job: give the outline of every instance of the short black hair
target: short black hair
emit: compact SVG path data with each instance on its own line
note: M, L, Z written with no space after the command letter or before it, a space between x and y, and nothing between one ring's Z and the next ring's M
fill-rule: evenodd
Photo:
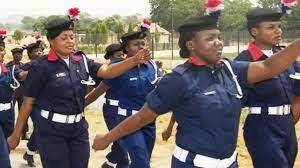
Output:
M122 51L122 47L121 44L112 44L108 46L107 46L105 50L106 52L104 56L104 58L108 60L112 56L117 52Z

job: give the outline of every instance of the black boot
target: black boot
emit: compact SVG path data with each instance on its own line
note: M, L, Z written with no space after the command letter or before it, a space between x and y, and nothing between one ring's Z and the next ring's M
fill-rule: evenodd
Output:
M107 162L104 162L101 167L102 168L114 168L114 167L107 164Z
M35 163L34 160L33 155L26 154L28 153L26 151L23 156L23 159L26 160L29 167L35 167Z

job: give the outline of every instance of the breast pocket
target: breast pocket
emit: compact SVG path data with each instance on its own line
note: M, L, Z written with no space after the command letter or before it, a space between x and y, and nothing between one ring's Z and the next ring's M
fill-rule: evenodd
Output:
M126 76L126 78L121 82L122 88L124 88L125 93L128 95L133 96L138 94L139 92L139 88L138 90L139 86L138 87L139 83L139 77L137 76Z
M69 82L69 77L67 73L65 72L61 72L57 73L51 76L50 83L49 82L50 86L50 87L54 87L54 89L64 89Z
M225 107L223 101L229 101L228 93L226 92L224 88L223 88L217 84L214 84L203 90L199 89L189 101L190 103L186 105L192 107L190 110L193 111L188 114L190 118L198 118L198 120L202 122L198 124L213 128L221 126L220 125L228 114L226 113L230 110L225 109L228 108L232 108L230 107Z

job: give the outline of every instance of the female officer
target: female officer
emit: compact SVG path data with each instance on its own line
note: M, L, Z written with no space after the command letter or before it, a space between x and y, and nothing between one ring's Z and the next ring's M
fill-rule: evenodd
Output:
M26 48L27 52L30 62L25 63L24 65L20 67L21 69L25 71L29 71L32 65L32 61L36 60L37 59L43 55L43 51L41 47L40 42L30 43ZM34 155L37 150L36 137L35 138L36 131L33 127L33 131L27 143L27 150L24 154L22 159L26 160L29 167L35 167L34 159ZM31 115L30 115L33 122L34 123L35 119L32 113ZM21 84L21 88L24 88L22 86ZM32 125L34 126L36 124ZM23 98L23 93L22 96ZM22 89L21 90L22 93Z
M13 134L8 138L8 142L11 149L15 149L19 143L22 130L25 123L33 108L35 112L39 111L36 123L36 132L38 139L38 149L40 153L42 163L44 168L85 168L88 166L89 154L88 125L83 115L84 107L84 98L86 90L86 85L90 85L94 84L91 77L113 78L118 76L140 63L144 63L149 59L150 55L149 49L145 49L139 52L133 57L117 64L107 66L96 63L89 59L81 52L74 53L75 40L73 30L74 24L72 19L60 18L56 18L49 21L45 27L47 34L47 38L50 44L50 49L49 54L33 62L27 79L24 88L24 101Z
M4 30L0 30L0 163L1 167L6 168L10 168L9 152L6 139L10 136L13 130L14 126L14 114L12 106L13 89L17 87L16 85L17 85L16 77L18 77L18 79L23 79L25 78L27 73L25 72L21 72L21 71L18 67L12 68L7 68L3 62L4 55L6 54L5 47L5 42L4 42L6 31Z
M103 106L103 116L108 129L110 130L115 127L118 123L117 119L118 105L119 100L118 100L117 96L112 89L108 89L110 88L103 82L101 82L97 88L89 93L86 97L85 100L85 104L86 106L93 102L94 101L100 96L104 93L106 92L105 96L105 100ZM120 146L119 142L114 142L112 146L111 147L111 151L106 155L107 161L102 164L102 168L112 168L115 166L118 168L127 168L129 164L129 161L127 152ZM110 44L106 49L106 53L103 57L107 60L109 59L111 63L118 62L118 61L123 60L124 54L122 50L122 46L119 44Z
M294 72L296 63L276 77L246 87L242 105L249 107L249 114L246 119L244 129L244 135L245 143L250 154L255 168L262 168L269 167L276 168L293 167L297 152L297 141L294 124L293 117L291 114L291 104L294 96L293 89L294 91L293 80L288 76ZM280 51L282 49L276 46L280 42L282 33L280 19L282 15L277 9L261 8L257 8L248 12L247 17L247 24L250 34L254 39L254 41L250 43L248 49L240 53L236 60L252 62L265 60L276 52Z
M23 56L24 47L15 47L17 48L13 48L11 51L13 58L14 59L6 64L6 65L8 68L12 68L14 66L19 68L25 64L22 62ZM20 86L18 89L14 90L13 99L13 104L15 105L17 101L18 105L18 112L20 109L21 105L23 101L23 96L21 95L21 91ZM28 129L29 131L28 124L26 124L25 129L23 131L22 140L27 140L29 139L27 135ZM22 85L22 82L19 84Z
M141 64L133 68L121 76L110 80L105 80L103 81L116 95L118 99L118 107L116 117L119 123L137 112L142 106L145 102L147 94L151 92L154 88L156 84L158 77L158 70L155 63L151 60L146 64ZM146 168L150 167L150 160L155 141L155 122L152 122L142 128L127 136L120 140L119 142L123 148L127 150L131 160L130 167L133 168ZM130 58L135 55L138 51L143 49L146 47L146 43L145 38L147 29L142 29L139 31L124 34L121 38L123 50L127 57L125 60ZM122 61L122 59L118 59L111 62L114 63L118 61ZM110 103L112 101L107 101Z
M236 146L241 105L242 91L240 85L251 84L275 76L292 64L300 53L300 40L297 40L285 49L264 61L251 63L245 62L230 62L226 60L220 60L221 56L223 45L219 38L220 34L217 25L217 20L213 17L209 16L197 17L188 18L179 28L180 35L179 44L181 57L188 58L188 61L174 69L172 73L166 75L159 83L156 89L148 95L146 103L140 111L135 115L123 122L107 134L103 136L99 135L94 139L93 149L104 149L112 142L120 138L141 128L145 125L154 121L159 114L163 114L172 111L178 124L175 149L173 154L172 165L173 168L212 167L225 168L230 167L237 168L236 158L237 154L235 151Z

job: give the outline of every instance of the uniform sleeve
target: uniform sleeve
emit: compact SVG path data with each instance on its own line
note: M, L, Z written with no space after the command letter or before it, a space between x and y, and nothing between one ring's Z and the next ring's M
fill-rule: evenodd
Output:
M293 91L295 96L300 96L300 80L295 80L294 78L294 84ZM294 64L294 68L296 73L300 73L300 62L298 61L297 60Z
M124 75L119 75L121 76L111 79L104 79L102 82L110 88L112 89L116 89L120 86L119 83L119 82L123 76ZM122 61L125 60L125 59L121 57L117 57L117 58L112 59L110 63L111 64L117 63Z
M89 71L90 74L93 79L97 79L98 78L97 73L102 64L95 62L94 61L94 60L87 58L88 65Z
M33 65L32 66L29 71L27 76L23 90L24 94L24 96L29 97L37 98L38 97L40 92L45 85L47 80L47 78L43 70L43 66Z
M233 61L232 64L233 71L237 77L239 84L244 88L246 87L248 82L247 81L248 72L249 64L251 62L243 61Z
M163 77L161 81L158 84L157 88L156 88L147 96L146 101L148 105L155 113L160 114L164 114L171 111L177 107L180 103L185 91L187 86L181 76L175 73L170 73Z

